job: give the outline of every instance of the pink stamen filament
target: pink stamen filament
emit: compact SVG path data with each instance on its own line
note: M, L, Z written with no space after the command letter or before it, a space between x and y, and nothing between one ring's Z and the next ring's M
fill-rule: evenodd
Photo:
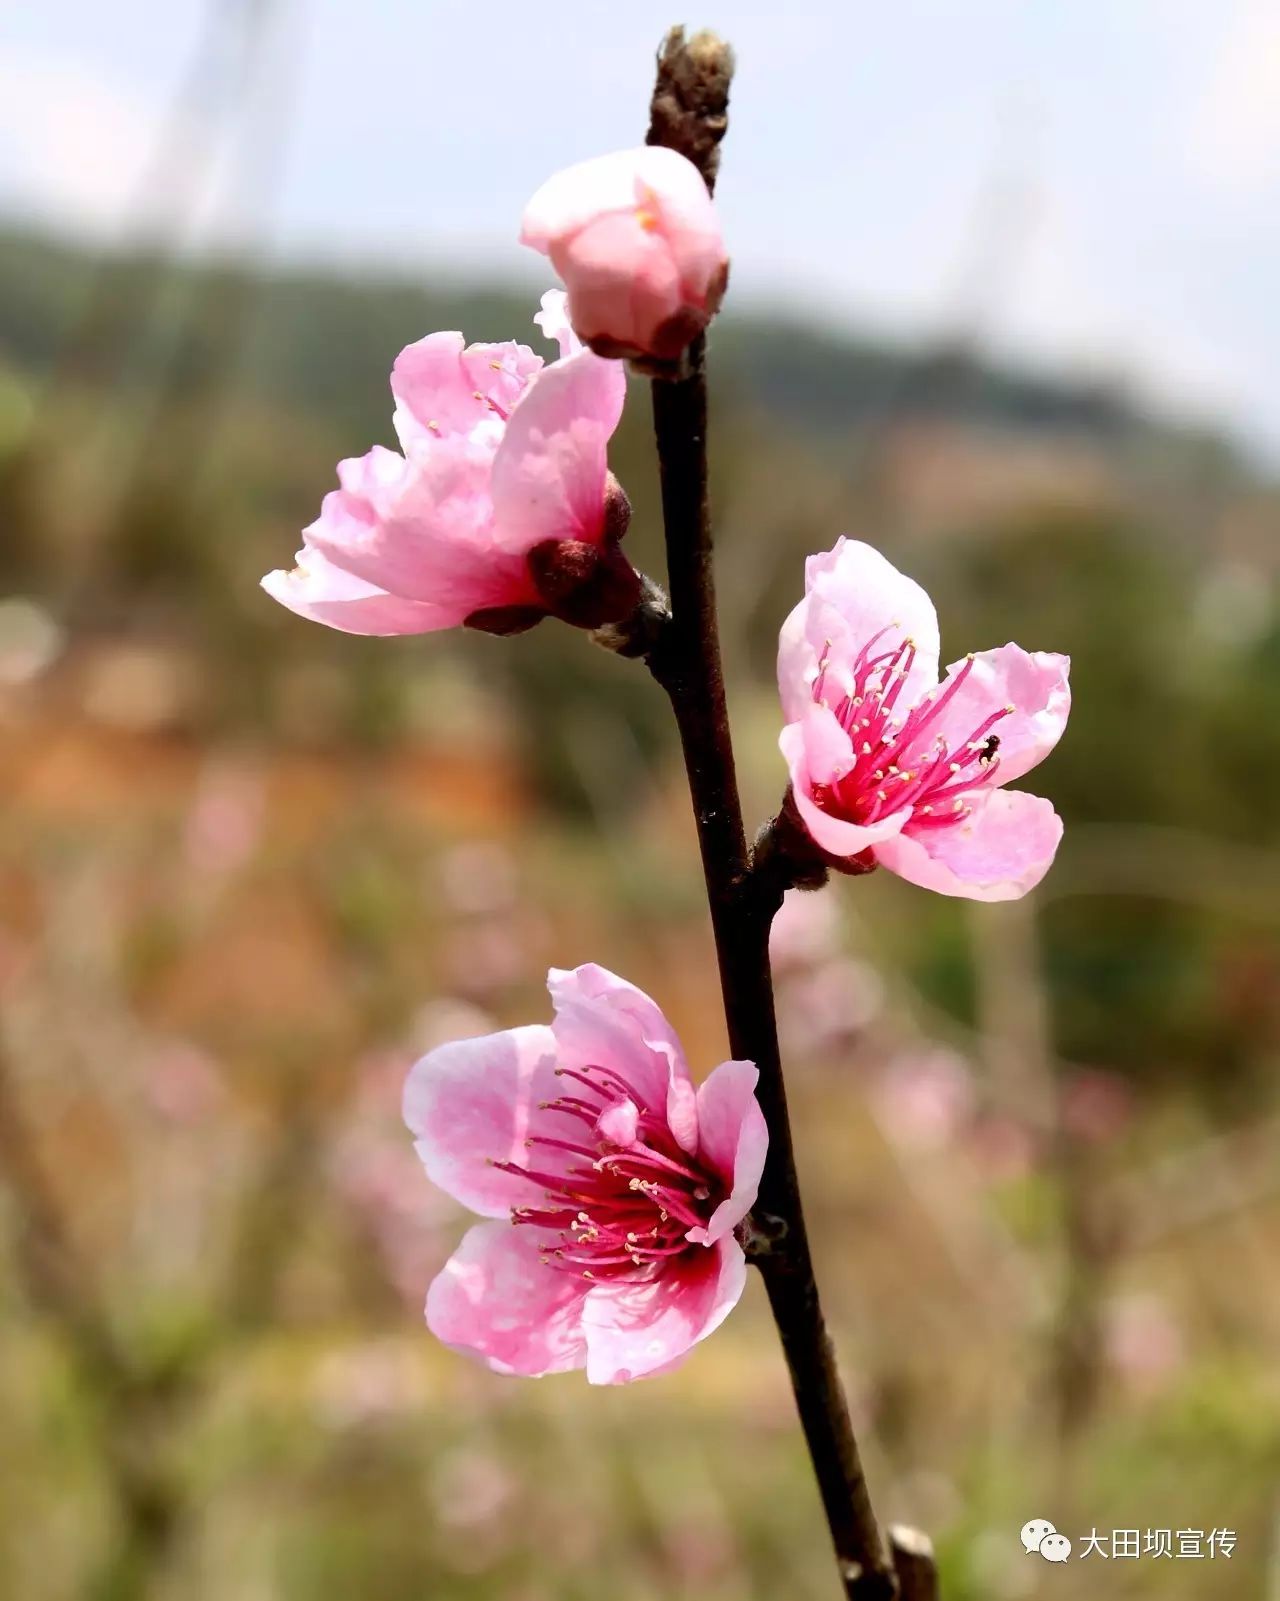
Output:
M994 784L999 763L994 748L988 753L990 731L1014 710L1007 706L990 713L954 751L940 734L931 753L921 747L922 737L944 711L973 671L974 657L967 658L944 687L925 696L900 720L892 715L917 656L914 642L904 638L895 649L872 655L873 648L891 629L882 629L860 649L852 667L852 691L832 703L825 701L829 652L824 651L812 690L815 703L828 704L853 745L854 759L848 771L827 785L815 786L814 799L824 810L860 825L870 825L906 807L911 809L910 827L939 828L961 822L972 809L965 799Z
M513 1207L512 1223L533 1226L547 1235L539 1254L546 1265L590 1278L643 1283L667 1260L693 1248L685 1231L705 1226L725 1192L719 1180L701 1171L678 1150L665 1121L645 1111L638 1117L636 1143L624 1148L600 1136L595 1148L549 1135L532 1134L525 1145L584 1159L585 1166L574 1160L562 1174L505 1160L492 1165L543 1190L543 1200ZM541 1109L562 1112L595 1123L616 1089L635 1102L635 1091L610 1070L594 1067L588 1070L558 1069L559 1075L584 1083L601 1102L598 1109L577 1095L544 1103Z

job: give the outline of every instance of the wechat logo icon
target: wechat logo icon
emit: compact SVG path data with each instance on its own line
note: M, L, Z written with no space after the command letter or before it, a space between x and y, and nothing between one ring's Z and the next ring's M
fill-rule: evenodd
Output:
M1058 1533L1052 1523L1044 1519L1033 1519L1024 1524L1020 1536L1026 1554L1039 1553L1045 1560L1055 1563L1065 1562L1071 1554L1072 1544L1066 1536Z

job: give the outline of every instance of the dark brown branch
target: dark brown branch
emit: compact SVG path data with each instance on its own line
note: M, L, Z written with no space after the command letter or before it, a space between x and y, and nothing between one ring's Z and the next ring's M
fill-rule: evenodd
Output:
M778 875L751 872L736 777L720 655L712 564L712 538L707 486L705 340L690 346L681 378L653 381L652 399L660 467L671 615L646 659L671 700L680 732L708 895L731 1050L760 1068L759 1099L770 1130L769 1154L748 1232L748 1248L764 1279L789 1368L797 1406L819 1485L846 1597L851 1601L884 1601L899 1594L899 1580L873 1511L817 1288L800 1197L777 1035L768 947L769 928L785 887ZM686 44L681 30L672 30L660 56L649 140L670 144L695 161L711 186L725 125L731 58L714 36L700 34Z

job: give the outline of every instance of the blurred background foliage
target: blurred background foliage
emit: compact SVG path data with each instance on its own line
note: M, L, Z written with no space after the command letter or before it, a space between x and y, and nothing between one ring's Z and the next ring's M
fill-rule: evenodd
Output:
M341 457L391 439L387 371L401 345L441 326L481 339L532 336L532 298L497 287L419 284L134 253L103 258L14 230L0 235L0 997L4 1012L0 1134L6 1274L0 1323L0 1573L22 1598L505 1598L829 1596L825 1539L767 1317L757 1295L677 1377L614 1395L569 1380L512 1386L431 1345L418 1307L461 1222L423 1181L397 1117L399 1081L414 1053L441 1039L545 1015L544 969L598 958L654 990L704 1073L725 1051L686 799L666 707L644 673L550 623L524 639L353 640L300 622L263 597L257 578L289 560ZM1256 1597L1277 1580L1280 1041L1280 629L1276 489L1215 434L1145 413L1117 389L991 366L959 337L942 348L835 339L803 324L730 314L713 336L714 466L725 643L748 814L763 821L781 796L772 651L810 553L845 533L873 540L937 598L947 659L1006 640L1072 653L1076 701L1068 737L1035 781L1068 821L1059 865L1030 903L986 908L932 898L879 874L786 907L776 952L800 1147L835 1328L867 1439L878 1504L938 1536L948 1601L1054 1594ZM1234 1556L1113 1568L1030 1569L1016 1530L1042 1514L1074 1537L1091 1527L1235 1528ZM633 501L632 558L660 575L656 489L643 386L636 381L611 460Z

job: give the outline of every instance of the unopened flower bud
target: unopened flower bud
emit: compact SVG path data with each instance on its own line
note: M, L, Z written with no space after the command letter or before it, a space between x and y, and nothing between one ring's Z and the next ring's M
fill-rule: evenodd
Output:
M548 180L525 208L521 240L548 255L567 286L570 321L579 337L599 355L674 361L717 311L727 283L728 263L714 205L698 169L679 152L659 146L645 146L576 164Z

